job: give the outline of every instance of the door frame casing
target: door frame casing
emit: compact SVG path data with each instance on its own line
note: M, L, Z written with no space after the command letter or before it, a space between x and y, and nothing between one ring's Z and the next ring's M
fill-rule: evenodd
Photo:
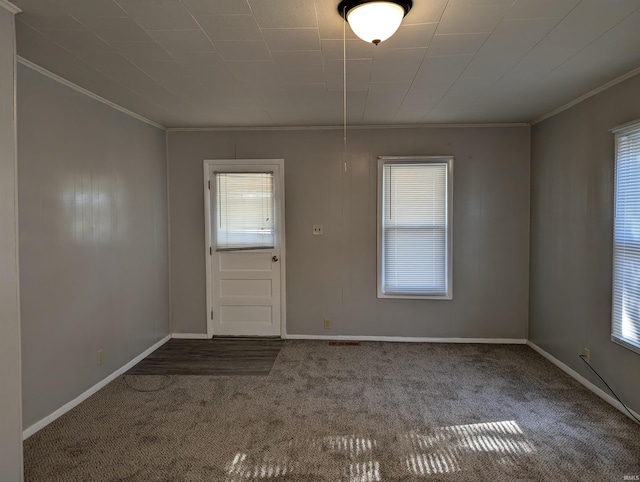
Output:
M275 191L276 211L280 214L277 227L278 237L277 241L280 247L280 338L286 338L286 260L285 225L285 186L284 159L205 159L203 163L204 177L203 189L204 195L205 231L206 285L206 299L207 309L206 313L207 327L207 338L211 339L214 335L212 312L216 309L213 302L213 270L212 266L213 260L213 244L211 218L211 213L212 200L211 195L213 191L209 189L210 182L214 181L210 175L212 168L218 166L227 166L236 165L245 168L255 166L258 170L267 165L278 165L279 175L277 179Z

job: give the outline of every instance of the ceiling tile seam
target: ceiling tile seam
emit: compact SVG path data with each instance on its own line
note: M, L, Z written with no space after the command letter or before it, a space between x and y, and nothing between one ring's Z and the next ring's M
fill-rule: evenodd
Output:
M184 6L184 7L187 12L193 19L196 24L199 28L200 31L204 34L211 44L214 49L214 51L217 51L217 48L215 44L209 35L202 26L191 10L185 5Z
M430 37L426 47L423 54L422 58L405 94L402 99L399 103L393 115L392 119L396 119L401 107L406 99L417 77L421 67L424 62L428 52L430 46L436 33L437 27L436 27ZM371 84L371 81L368 83Z
M599 36L586 45L572 56L564 61L528 86L524 91L525 92L530 89L537 84L557 70L590 46L605 35L607 34L630 16L636 13L640 8L640 2L638 6L627 15L621 19L604 32Z
M81 58L77 56L75 52L71 52L63 46L52 40L56 44L79 60L103 75L115 81L146 101L160 108L165 111L170 112L162 106L144 96L144 94L133 89L120 82L115 78L107 74L92 66ZM184 101L178 94L167 88L147 73L136 64L116 50L115 52L126 61L132 65L153 82L182 101ZM86 26L81 20L69 15L71 17L102 41L113 48L110 42L103 38L96 32ZM159 43L149 35L150 42L154 42L168 54L172 58L177 62L177 59L166 49ZM133 22L144 32L148 35L147 31L134 19L129 16L124 18L128 18ZM126 13L116 0L113 2L122 10ZM40 32L43 36L47 37L45 33L41 31ZM112 18L120 18L122 17L109 17Z
M153 82L168 92L187 105L191 103L190 99L183 97L181 93L178 93L169 88L159 81L154 78L137 64L118 52L122 57L146 76ZM151 100L146 98L143 94L122 84L120 84L146 101L154 105L171 114L180 116ZM126 17L128 18L147 34L151 31L198 31L198 29L158 30L147 30L135 19L130 16ZM177 58L166 48L159 42L158 42L149 35L150 42L154 43L160 47L175 62L179 65L181 65ZM208 35L193 16L186 6L184 8L200 28L200 31L205 35L216 51L215 45ZM115 80L118 80L96 69L96 71L100 72L108 78ZM96 36L111 46L111 44L89 29ZM117 0L114 0L120 9L127 13ZM76 19L81 25L85 26L80 20ZM206 88L207 87L198 81L196 82Z
M436 102L429 110L422 119L424 119L428 116L431 111L437 107L460 79L464 73L468 68L471 62L475 59L477 55L487 43L495 31L502 22L507 20L505 17L511 9L512 9L516 2L514 1L498 23L493 30L489 34L480 47L476 51L465 67L460 73L456 79L452 83L447 91L444 95L439 98ZM474 100L466 104L468 106L476 101L481 96L485 93L503 77L507 73L505 73L490 86L485 89L482 93L474 98ZM543 38L547 36L557 25L561 20L560 18L556 24ZM536 45L543 40L541 39ZM530 49L527 53L531 51ZM514 65L512 68L516 67ZM536 47L534 46L532 49Z
M475 54L470 57L464 68L460 72L456 78L451 84L443 95L441 95L438 99L429 109L423 116L420 120L424 120L430 113L442 100L449 93L453 87L461 77L464 72L468 67L475 57L477 55Z
M470 102L466 105L471 105L477 101L488 91L510 72L519 65L528 54L534 49L546 38L550 35L565 18L579 6L581 2L578 2L573 8L562 17L544 17L547 18L557 18L557 21L553 27L534 45L513 65L501 76L494 82L489 86L480 94L478 95ZM501 21L507 21L510 19L504 19Z
M146 98L133 89L132 89L113 77L104 73L88 63L83 59L77 56L75 52L70 51L61 45L54 41L49 39L53 43L80 62L92 70L112 81L119 86L134 94L150 104L155 106L168 113L172 113L160 105ZM43 32L25 22L22 22L30 28L44 37L48 39L49 38ZM173 93L159 84L147 74L134 64L132 64L146 76L161 87L174 95ZM97 97L103 98L102 97L88 90L83 88L72 82L65 79L65 81L89 92ZM31 62L33 65L55 76L56 74L36 64ZM128 62L131 63L128 59L117 52L115 52ZM119 106L123 109L127 110L125 107ZM57 76L61 79L64 79L60 76ZM23 60L30 62L26 59ZM110 102L108 99L104 99ZM113 103L115 105L119 105L114 103Z
M636 76L640 75L640 67L638 67L586 93L563 105L529 122L530 125L535 125L577 105L600 93L605 91L614 86Z
M246 90L246 94L247 98L251 99L255 104L259 106L261 110L265 113L268 118L275 122L276 121L270 114L266 108L251 91L250 86L247 85L237 76L233 70L228 68L228 63L237 63L256 62L265 63L269 62L274 63L273 58L270 50L269 53L271 60L225 60L223 57L223 62L227 70L235 79L240 85L244 86ZM298 118L300 118L299 114L298 110ZM206 88L208 86L203 86Z
M332 90L328 87L330 85L327 68L327 62L330 59L326 59L322 47L322 38L320 34L320 27L318 17L317 3L314 0L314 6L316 26L318 33L318 38L320 46L325 89L326 100L329 102L329 92L342 92L343 96L346 89L346 85L342 85L342 89L338 91ZM346 51L346 23L341 21L342 31L342 35L339 39L342 43L342 54L338 60L342 61L343 73L343 80L346 75L346 78L345 82L348 83L348 70L346 70L346 65L350 59L347 58ZM346 95L341 104L341 110L346 107L348 115L348 95ZM335 13L338 18L342 18L340 15L339 10L336 9ZM339 117L343 118L343 114ZM364 119L361 116L361 121ZM364 115L364 108L363 110L363 117Z
M566 16L561 18L557 17L545 17L551 19L557 19L557 21L553 27L525 53L521 56L519 60L513 65L503 74L488 86L479 94L474 97L473 100L470 101L465 105L470 106L476 102L493 87L503 78L511 71L534 49L557 27ZM434 109L442 101L442 97L435 106L434 104ZM488 41L491 36L489 36L485 42ZM482 47L475 53L479 52ZM507 19L502 21L508 21ZM465 69L468 68L468 64Z
M443 95L439 97L435 104L432 105L429 109L423 116L420 120L424 120L429 114L441 101L449 92L455 84L460 78L469 65L477 55L477 52L479 52L489 39L492 33L491 31L480 47L476 51L461 71L456 78L451 84L447 90ZM449 0L447 0L447 4L444 9L442 13L438 22L439 24L446 10L449 5ZM503 16L512 8L515 3L514 1L508 11L507 10ZM437 33L437 28L433 35L435 36ZM409 89L410 92L413 82ZM446 57L444 56L435 56L438 57ZM497 29L497 24L496 27ZM408 96L408 91L407 94ZM404 98L403 101L404 103ZM399 107L398 110L399 112ZM397 116L397 111L396 114Z
M151 120L101 96L82 87L18 55L16 59L18 63L35 71L55 81L80 93L106 105L133 118L160 129L166 131L167 127L161 124Z

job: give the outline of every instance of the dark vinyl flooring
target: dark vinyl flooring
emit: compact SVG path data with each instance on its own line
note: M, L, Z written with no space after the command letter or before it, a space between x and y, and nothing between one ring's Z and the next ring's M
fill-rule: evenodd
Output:
M125 375L203 375L226 376L267 376L271 369L279 353L284 341L279 339L214 338L210 340L192 340L172 339L128 371Z

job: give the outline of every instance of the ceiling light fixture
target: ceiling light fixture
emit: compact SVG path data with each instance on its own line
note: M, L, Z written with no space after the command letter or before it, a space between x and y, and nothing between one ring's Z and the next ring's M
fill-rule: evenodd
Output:
M338 6L338 10L340 14L349 24L352 30L358 37L367 42L377 44L389 38L398 30L404 17L410 10L413 2L410 0L403 1L397 0L342 0Z

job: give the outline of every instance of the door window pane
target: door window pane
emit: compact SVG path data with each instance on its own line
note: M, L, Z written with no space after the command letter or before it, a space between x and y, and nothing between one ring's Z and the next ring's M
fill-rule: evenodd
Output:
M273 173L241 173L215 172L216 205L215 210L216 214L215 237L217 250L256 249L266 249L273 248L275 244L274 235L274 178Z

